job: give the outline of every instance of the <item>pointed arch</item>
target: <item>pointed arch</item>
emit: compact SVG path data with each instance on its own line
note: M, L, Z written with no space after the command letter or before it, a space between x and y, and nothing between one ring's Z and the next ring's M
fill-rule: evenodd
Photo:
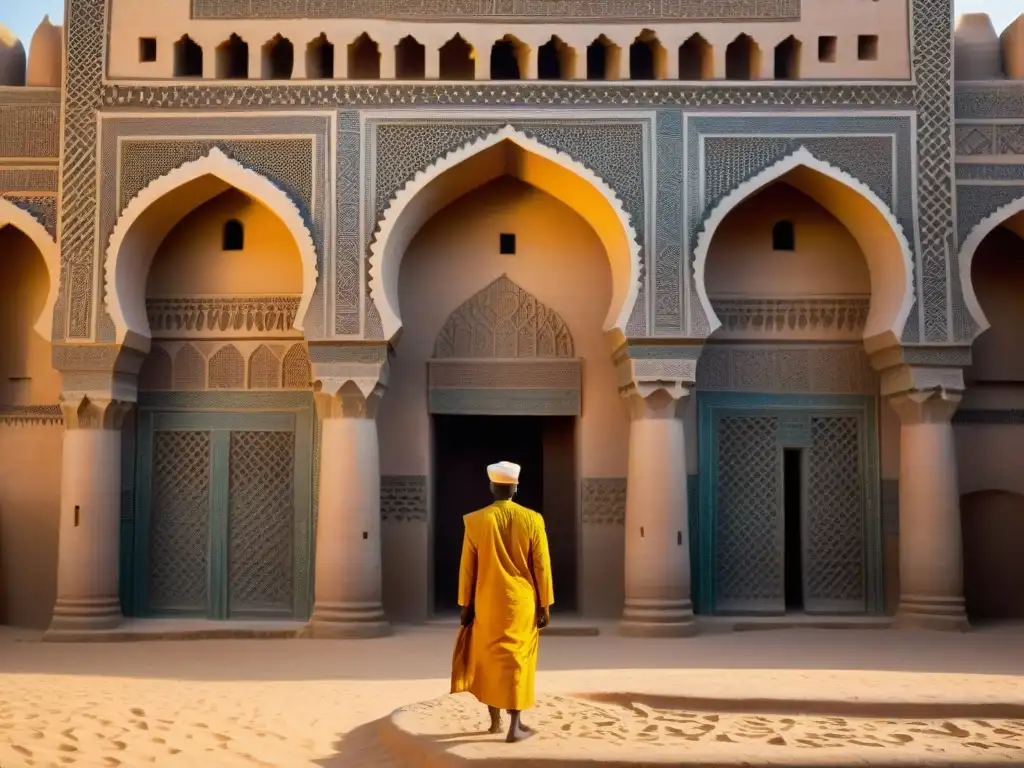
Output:
M959 275L964 301L971 316L978 327L975 338L990 327L989 323L979 302L973 285L972 272L973 259L977 250L988 235L1016 215L1024 212L1024 195L1002 206L973 227L968 234L959 250Z
M267 178L235 161L215 146L203 157L184 164L150 183L132 200L120 215L109 240L105 258L105 281L106 304L121 343L130 335L147 340L151 335L145 308L146 280L153 257L161 241L185 215L227 189L234 188L261 203L281 220L294 238L301 258L303 277L303 291L293 326L300 332L318 280L317 255L312 235L301 211L289 195Z
M637 298L641 272L640 247L630 216L612 188L588 168L568 155L544 144L507 125L498 131L476 139L445 155L409 180L390 201L380 220L370 249L369 276L370 292L381 317L385 338L392 340L402 327L398 298L398 275L405 250L421 227L437 212L471 190L505 173L518 171L495 166L469 179L454 178L452 183L445 183L441 178L465 162L505 142L546 163L546 173L525 180L569 205L594 228L604 246L612 271L612 298L604 325L604 331L624 330ZM571 178L583 182L579 199L567 199L566 187Z
M47 341L51 341L54 309L59 296L61 271L59 246L42 224L32 214L4 198L0 197L0 229L9 225L19 230L32 241L39 251L45 264L49 280L47 300L34 325L35 331Z
M864 333L866 343L875 337L884 337L870 343L871 351L899 340L914 303L914 261L912 249L901 226L886 204L867 185L841 170L817 158L802 145L793 153L740 184L722 199L705 217L695 245L693 270L696 290L712 331L721 326L708 297L705 279L705 268L710 246L716 232L731 211L751 196L770 184L783 178L823 206L845 226L860 246L868 265L872 289L871 306Z

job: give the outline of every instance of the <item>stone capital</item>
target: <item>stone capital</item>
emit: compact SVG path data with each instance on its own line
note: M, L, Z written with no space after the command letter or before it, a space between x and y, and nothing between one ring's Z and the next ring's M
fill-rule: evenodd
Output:
M938 390L959 395L965 390L963 368L971 364L970 349L959 345L895 346L871 354L871 364L879 373L880 391L882 395L894 396L910 392Z
M386 387L381 380L371 377L361 378L339 379L331 378L318 380L315 384L314 399L319 419L340 418L356 418L375 419L377 414L380 402L386 391Z
M702 349L700 345L645 340L628 340L615 350L612 357L616 369L619 391L627 403L632 418L673 417L681 413L677 406L690 392L695 385L697 361Z
M903 425L928 424L949 424L961 401L961 394L940 389L931 390L917 390L891 396L889 402L897 413Z
M122 428L125 417L131 409L133 402L129 402L99 397L94 397L73 393L63 393L60 398L65 430L118 430Z
M61 373L64 396L71 401L84 398L99 401L108 400L134 403L137 399L137 378L146 356L146 352L121 344L91 344L53 343L52 348L52 365Z
M385 342L341 343L310 343L308 347L313 372L316 407L320 418L375 418L380 401L386 391L390 370L391 349Z
M650 382L637 382L619 390L632 420L647 419L662 419L681 418L686 397L690 394L692 385L688 382L672 381L655 381Z

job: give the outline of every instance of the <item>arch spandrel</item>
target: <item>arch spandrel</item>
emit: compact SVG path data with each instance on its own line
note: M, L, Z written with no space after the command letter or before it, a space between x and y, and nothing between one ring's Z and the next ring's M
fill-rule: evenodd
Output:
M509 359L513 358L570 359L575 357L573 340L567 325L558 313L548 307L503 274L463 303L450 314L434 342L434 359Z
M551 172L538 174L527 182L566 203L594 228L603 244L611 266L613 278L612 300L605 321L604 330L624 333L638 296L642 271L639 239L623 203L609 185L588 168L565 153L548 146L508 125L498 131L475 139L440 158L407 182L389 203L378 223L376 234L370 247L369 274L370 295L380 315L385 339L395 339L402 325L398 295L398 277L404 252L421 227L444 206L502 173L464 178L456 171L468 161L505 142L524 152L528 157L542 160ZM578 180L587 197L573 202L565 197L566 179ZM502 170L516 176L516 171Z
M105 257L105 293L107 309L115 325L117 342L124 342L129 335L146 341L151 337L145 305L146 279L158 246L173 227L195 208L229 188L234 188L259 202L283 222L295 241L302 264L302 294L293 326L300 331L312 301L318 278L318 259L312 234L299 207L286 192L264 176L246 167L215 147L202 157L186 163L150 183L128 204L118 219L110 238ZM161 204L169 205L169 211L160 211ZM208 180L217 183L203 184Z
M59 246L44 226L29 212L0 196L0 229L6 226L13 226L30 239L39 251L45 264L49 280L47 300L34 326L36 332L46 340L51 342L54 318L54 309L57 303L60 289L60 281L61 271Z
M892 211L867 185L845 172L816 157L803 145L796 151L737 186L706 215L697 236L693 259L694 283L699 300L709 321L709 334L721 326L707 293L705 270L711 243L718 228L736 207L766 186L785 177L787 182L809 195L842 223L858 242L868 264L872 289L871 306L863 337L874 349L898 343L915 303L914 286L914 255L907 237Z
M972 267L975 254L985 238L1000 226L1004 225L1019 214L1024 214L1024 194L1014 200L1002 206L973 227L964 240L959 252L959 277L961 284L964 302L976 326L974 336L971 341L990 327L989 323L977 297L973 284ZM1021 235L1024 239L1024 231Z

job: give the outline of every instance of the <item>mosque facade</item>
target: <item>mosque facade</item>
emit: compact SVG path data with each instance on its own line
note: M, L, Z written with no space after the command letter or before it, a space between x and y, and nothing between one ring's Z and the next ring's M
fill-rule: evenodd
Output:
M1024 330L1024 16L998 37L987 16L954 17L950 0L601 0L273 0L68 0L63 28L44 21L29 44L0 29L0 621L73 640L147 618L296 623L315 637L372 637L455 610L463 515L488 502L486 465L507 459L523 467L518 501L543 513L553 562L556 615L616 620L629 635L687 636L699 630L697 618L853 620L959 631L974 621L1024 617Z

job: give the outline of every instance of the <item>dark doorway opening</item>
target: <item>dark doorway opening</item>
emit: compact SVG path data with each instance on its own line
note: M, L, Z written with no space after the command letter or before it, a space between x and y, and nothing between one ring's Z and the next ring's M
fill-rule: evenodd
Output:
M433 610L436 615L457 612L459 566L464 532L462 517L492 502L486 472L487 465L505 460L520 464L523 470L516 501L542 514L548 535L556 600L554 611L563 613L577 610L577 513L575 459L575 417L539 417L434 415Z
M785 449L783 467L784 521L785 602L787 611L802 611L804 607L802 555L803 463L803 452L799 449Z

